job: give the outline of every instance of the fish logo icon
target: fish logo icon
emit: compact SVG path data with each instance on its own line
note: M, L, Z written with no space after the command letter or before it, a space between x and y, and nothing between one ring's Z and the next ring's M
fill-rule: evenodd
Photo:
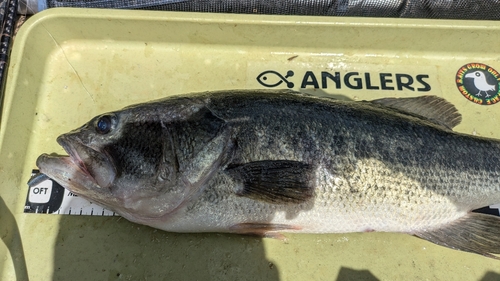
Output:
M262 86L271 88L276 87L282 84L282 83L286 83L287 87L289 88L293 88L294 87L294 83L287 80L287 78L292 77L295 73L291 70L289 70L285 76L273 70L267 70L258 75L256 79Z
M492 105L500 102L500 73L490 66L480 63L471 63L464 65L457 71L456 77L456 84L458 89L463 96L474 103L484 105Z

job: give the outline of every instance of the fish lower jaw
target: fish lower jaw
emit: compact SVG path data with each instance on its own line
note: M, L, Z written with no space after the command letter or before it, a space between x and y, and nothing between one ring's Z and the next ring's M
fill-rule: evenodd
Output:
M62 186L75 194L88 198L92 198L94 196L86 196L87 194L91 194L96 192L102 190L96 183L94 179L77 165L74 162L69 156L54 156L43 154L37 160L37 165L39 168L41 173L43 173L54 180Z

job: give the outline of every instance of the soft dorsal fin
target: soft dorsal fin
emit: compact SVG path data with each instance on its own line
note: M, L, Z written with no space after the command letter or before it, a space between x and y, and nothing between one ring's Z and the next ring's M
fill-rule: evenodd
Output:
M419 96L421 97L405 98L385 98L373 100L371 102L382 105L412 114L420 116L434 123L445 127L451 129L460 124L462 117L453 104L440 97L434 96Z

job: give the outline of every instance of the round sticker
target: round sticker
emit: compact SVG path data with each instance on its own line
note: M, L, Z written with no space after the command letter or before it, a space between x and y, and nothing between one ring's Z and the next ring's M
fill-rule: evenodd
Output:
M490 66L480 63L470 63L461 67L456 74L456 82L458 89L463 96L474 103L484 105L491 105L500 102L500 73Z

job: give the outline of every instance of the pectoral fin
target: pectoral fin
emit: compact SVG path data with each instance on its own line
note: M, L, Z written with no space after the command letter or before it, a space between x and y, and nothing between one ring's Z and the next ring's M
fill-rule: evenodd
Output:
M254 199L278 204L291 203L301 203L306 201L313 196L314 189L313 180L313 167L306 163L296 161L280 160L267 160L238 165L229 166L226 171L230 175L243 186L237 192L238 195L248 197Z
M440 228L431 230L414 233L418 237L427 240L436 244L463 251L480 254L491 258L500 259L493 254L500 254L500 217L477 213L470 213L465 216L449 224L445 225Z

